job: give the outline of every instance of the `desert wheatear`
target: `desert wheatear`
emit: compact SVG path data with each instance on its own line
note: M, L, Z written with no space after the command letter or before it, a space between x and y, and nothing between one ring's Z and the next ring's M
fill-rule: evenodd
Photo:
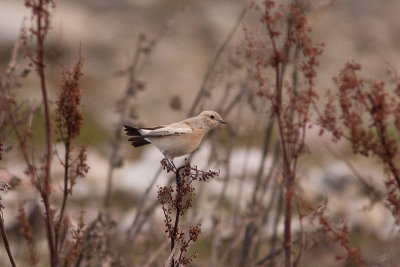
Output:
M197 116L178 122L167 125L158 126L150 128L140 128L124 125L127 136L132 136L129 140L134 147L140 147L151 143L157 147L164 155L168 161L176 157L182 156L190 153L197 149L201 142L204 136L208 131L226 123L216 111L203 111Z

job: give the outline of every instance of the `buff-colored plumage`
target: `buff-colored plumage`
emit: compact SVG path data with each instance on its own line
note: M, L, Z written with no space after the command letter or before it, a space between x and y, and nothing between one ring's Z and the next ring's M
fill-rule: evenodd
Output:
M189 154L198 148L204 136L208 131L226 123L216 111L203 111L197 116L178 122L167 125L158 126L150 128L140 128L124 125L126 134L131 137L129 140L133 146L137 147L149 144L153 144L169 159Z

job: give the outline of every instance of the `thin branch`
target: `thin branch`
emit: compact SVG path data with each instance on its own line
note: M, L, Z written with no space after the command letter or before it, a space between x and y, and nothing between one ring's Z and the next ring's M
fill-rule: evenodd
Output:
M168 242L166 241L162 243L162 244L154 253L149 256L147 261L141 266L143 267L147 267L154 266L154 263L153 263L158 256L167 248L168 244Z
M123 249L125 251L130 243L134 242L134 240L138 232L140 232L143 223L140 222L145 222L148 217L154 212L154 207L158 205L158 200L155 200L151 206L145 210L144 209L145 204L148 198L150 192L160 175L162 170L162 167L160 166L150 183L141 199L141 201L139 205L134 219L131 225L126 232L126 236L125 245ZM133 230L133 235L132 233Z
M1 202L1 196L0 199L0 230L4 245L9 259L12 266L15 267L16 267L16 264L10 248L9 242L7 236L5 228L4 221L3 211L4 207ZM6 182L2 181L0 181L0 191L6 191L11 188ZM1 158L1 152L0 154L0 160ZM1 143L0 141L0 145L1 147ZM0 140L1 142L1 138Z
M180 200L179 202L177 199L175 209L176 207L176 214L174 227L173 232L171 239L171 252L174 248L175 244L175 240L177 236L179 223L180 213L181 212L180 205ZM176 174L175 172L176 177L177 191L177 198L181 198L183 196L179 196L179 189L182 185L181 181L182 177L180 177L180 170L186 167L185 166L185 165L182 166L176 169ZM172 267L174 266L174 262L172 262Z
M3 215L1 212L0 219L0 228L3 241L5 248L7 252L8 257L12 266L15 267L16 267L16 264L11 251L9 243L5 229L4 224L4 220Z
M70 145L70 140L68 139L65 145L65 149L64 168L64 188L62 205L60 213L60 221L61 221L63 216L66 205L68 193L68 183L69 167L69 163Z
M194 101L188 114L189 116L193 116L198 105L202 97L205 95L206 91L206 87L217 64L219 60L222 53L225 49L233 37L239 26L247 11L247 7L242 10L234 26L223 43L218 50L216 54L208 68L197 95Z
M31 59L35 63L37 72L40 80L40 84L44 108L45 117L46 159L44 168L45 172L44 181L39 182L40 186L39 190L42 198L45 209L45 218L50 256L51 266L56 266L57 262L57 255L54 243L54 229L52 219L52 215L50 207L51 181L50 173L51 171L52 147L51 134L51 122L48 97L46 85L44 57L44 40L48 30L49 24L48 18L49 14L45 7L47 3L43 0L39 0L37 4L33 2L32 11L33 15L36 16L36 31L33 32L36 37L37 46L36 57Z
M343 161L354 175L361 184L365 189L365 190L373 195L373 201L376 201L382 199L382 194L380 191L376 189L366 181L365 177L362 176L354 166L346 157L342 156L341 156L336 153L328 146L327 147L328 151L336 158L339 160Z
M104 207L108 209L111 203L111 197L113 189L113 176L114 170L118 167L120 162L120 158L118 154L120 150L120 142L122 138L121 130L121 126L126 119L129 107L129 101L135 94L135 90L141 90L143 85L139 84L136 79L136 74L139 62L142 54L147 55L149 54L154 44L153 41L148 47L144 47L145 38L144 35L140 35L135 53L131 64L127 70L126 70L128 78L127 84L124 95L120 101L118 109L119 109L119 116L117 126L115 130L114 135L112 140L111 153L109 159L109 168L107 174L107 185L104 199L103 203Z

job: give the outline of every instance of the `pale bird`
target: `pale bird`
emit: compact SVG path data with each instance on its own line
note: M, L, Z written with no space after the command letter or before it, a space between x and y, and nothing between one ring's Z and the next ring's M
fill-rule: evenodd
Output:
M159 149L170 163L174 158L189 154L198 148L205 134L210 130L216 128L222 124L227 124L216 111L203 111L197 116L178 122L167 125L158 126L149 128L141 128L124 125L125 130L127 135L132 137L128 139L134 147L140 147L151 143Z

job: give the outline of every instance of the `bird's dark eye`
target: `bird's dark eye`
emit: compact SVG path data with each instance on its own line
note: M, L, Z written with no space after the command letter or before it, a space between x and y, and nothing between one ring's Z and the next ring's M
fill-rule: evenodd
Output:
M214 115L210 115L211 120L212 119L215 119L215 116Z

